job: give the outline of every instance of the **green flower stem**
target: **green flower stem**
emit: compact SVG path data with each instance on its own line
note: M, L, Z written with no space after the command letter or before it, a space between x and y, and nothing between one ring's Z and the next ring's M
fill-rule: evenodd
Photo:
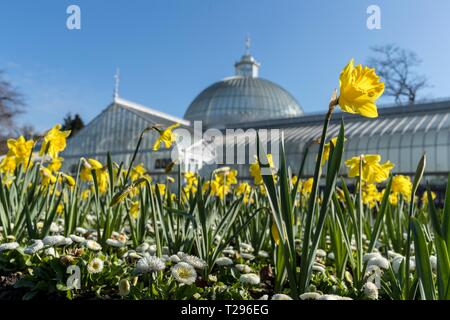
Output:
M319 186L319 181L321 173L321 166L325 141L330 120L335 107L338 103L338 99L332 99L329 106L329 109L326 115L321 138L320 143L318 156L316 162L313 184L312 191L310 195L307 215L305 223L305 228L302 246L300 273L300 292L305 292L308 284L312 261L308 261L310 240L311 240L311 234L313 215L315 214L316 208L317 197Z

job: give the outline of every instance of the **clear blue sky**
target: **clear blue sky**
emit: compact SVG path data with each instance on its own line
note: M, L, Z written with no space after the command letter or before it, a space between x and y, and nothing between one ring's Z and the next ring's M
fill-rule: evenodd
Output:
M34 124L37 129L43 130L60 121L67 112L80 113L85 120L90 120L111 102L115 68L120 66L121 74L120 95L125 98L181 117L188 105L203 88L220 79L233 74L233 63L244 53L244 38L248 32L252 39L252 53L262 63L260 75L282 85L298 99L306 112L324 110L332 89L338 85L338 73L351 57L361 63L368 59L370 46L392 43L415 51L423 60L421 71L427 75L433 87L426 90L425 97L439 97L450 96L450 18L450 0L370 0L310 1L290 0L96 0L70 1L60 0L0 0L0 67L25 96L28 108L20 122ZM74 3L81 7L82 30L68 30L66 26L66 7ZM382 30L368 30L366 26L367 8L371 3L381 7Z

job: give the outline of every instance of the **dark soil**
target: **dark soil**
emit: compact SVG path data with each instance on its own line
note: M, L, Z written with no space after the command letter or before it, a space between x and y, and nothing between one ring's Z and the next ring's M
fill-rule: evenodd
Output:
M23 277L21 273L17 272L18 273L12 273L5 275L1 275L0 278L0 300L21 300L26 291L22 289L18 289L14 288L14 284Z

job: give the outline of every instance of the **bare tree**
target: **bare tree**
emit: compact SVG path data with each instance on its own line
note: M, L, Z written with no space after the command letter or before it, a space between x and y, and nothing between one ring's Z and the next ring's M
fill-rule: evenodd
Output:
M417 98L418 92L427 87L428 87L428 82L425 76L417 74L415 70L422 62L415 53L409 50L404 49L392 44L381 46L375 46L371 48L374 54L367 63L372 67L376 68L377 72L381 77L385 83L385 95L394 97L396 103L402 103L405 99L410 104L414 104Z
M13 133L14 125L14 118L19 114L23 112L24 103L21 94L7 81L3 77L3 73L0 69L0 155L5 153L7 150L6 142L7 140L7 136Z
M2 76L4 72L0 71L0 135L6 134L13 128L14 124L14 118L19 114L23 112L24 103L23 102L22 96L8 81L4 80Z
M34 139L38 138L40 134L36 131L35 127L31 124L25 124L21 126L14 129L15 136L24 136L24 138L28 140L30 139Z

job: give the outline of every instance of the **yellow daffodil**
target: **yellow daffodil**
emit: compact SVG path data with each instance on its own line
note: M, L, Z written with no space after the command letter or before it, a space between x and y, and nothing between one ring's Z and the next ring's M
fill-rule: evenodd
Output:
M243 200L244 204L246 204L250 201L251 202L250 196L252 188L251 187L247 182L243 182L242 184L241 182L235 190L235 193L238 197L243 196Z
M8 175L10 176L7 176L0 182L8 188L12 185L13 181L15 178L15 177Z
M340 94L338 102L342 110L349 113L358 114L365 117L374 118L378 116L377 108L375 104L376 100L384 93L384 83L380 82L380 77L376 74L375 69L364 66L364 67L360 64L355 67L354 64L354 60L352 59L343 70L340 75Z
M8 152L6 158L8 163L4 165L5 171L7 166L10 171L12 167L12 160L14 160L16 166L23 163L24 168L30 166L31 162L30 158L34 144L33 140L27 140L22 136L18 137L20 138L14 139L8 139L7 144L8 148Z
M379 183L384 181L388 178L390 171L394 166L390 161L380 164L381 156L371 154L367 155L363 155L360 157L354 157L344 162L349 169L348 177L356 177L360 175L359 169L360 165L360 161L362 157L362 180L369 184L375 183Z
M216 181L222 184L233 185L233 184L237 184L237 170L231 170L227 172L221 172L217 174L216 175Z
M313 178L309 178L302 184L302 188L301 190L302 194L306 196L310 194L312 191L314 179Z
M202 191L205 195L208 191L209 193L210 194L216 194L219 185L218 185L217 181L213 180L209 181L207 181L203 184Z
M335 147L337 142L338 137L333 137L329 142L324 145L324 148L322 158L322 167L329 158L331 149L331 146ZM346 141L345 137L344 140L345 141Z
M164 196L166 193L166 185L161 183L160 183L156 184L156 185L161 196Z
M98 161L94 159L86 159L88 160L83 159L83 165L80 173L80 177L82 181L91 181L93 180L91 172L93 170L99 170L103 168L103 165Z
M254 179L254 183L255 185L259 185L263 183L263 177L262 179L261 169L257 158L254 163L250 164L250 174ZM275 166L274 165L273 159L271 154L267 154L267 158L270 168L274 169Z
M11 157L15 157L17 163L24 162L31 156L32 149L34 145L34 141L32 140L28 140L28 141L22 136L21 136L17 139L8 139L7 141L7 145L9 150L7 154L7 155Z
M130 177L131 181L134 181L141 177L145 174L146 170L142 163L133 167L131 172L130 173Z
M105 193L107 190L109 182L109 175L106 167L103 168L95 171L98 185L99 192L101 193Z
M224 200L229 193L230 193L231 189L232 188L228 185L220 184L219 185L217 188L216 195L219 199Z
M292 175L291 181L292 185L295 185L297 183L298 179L298 178L295 174L293 177Z
M216 186L215 195L221 199L222 200L224 200L226 196L230 193L232 185L237 184L237 170L221 170L216 172L215 174L215 178Z
M40 172L42 179L42 185L45 186L49 186L47 185L52 184L56 183L57 179L48 168L44 167L42 167L40 168Z
M398 205L398 192L391 192L391 194L389 196L389 201L391 205L396 206Z
M137 219L139 215L139 201L134 201L131 206L130 209L130 215L133 219Z
M90 195L90 192L92 192L88 189L87 189L83 191L81 195L82 200L86 200L89 199Z
M267 191L264 185L262 184L258 186L260 187L259 188L261 195L265 196L267 195Z
M166 179L168 183L174 183L175 181L175 179L173 177L169 176L167 176Z
M64 211L64 205L63 203L59 203L57 207L56 212L58 215L62 215Z
M198 185L198 181L197 176L195 172L186 172L185 171L184 176L186 183L187 186L196 186Z
M241 182L235 190L236 195L239 196L250 193L251 191L251 187L247 182L243 182L242 184Z
M173 145L171 144L176 141L176 135L171 131L174 129L180 126L180 125L181 124L177 123L168 127L164 130L161 130L155 127L154 128L159 133L159 137L156 140L153 146L153 150L155 151L159 150L161 143L164 143L165 147L165 148L169 148Z
M94 159L82 159L83 165L80 173L80 177L82 181L93 181L92 175L94 170L95 172L98 189L100 193L106 193L109 183L109 176L107 168L103 166L100 162Z
M187 195L189 198L191 194L195 194L197 192L197 188L198 184L197 174L193 172L186 172L185 171L184 176L186 182L184 187L183 188L185 195Z
M428 205L428 191L425 191L423 194L421 199L425 207L426 206ZM432 191L431 192L431 196L433 200L436 198L436 193Z
M56 172L61 168L63 160L62 156L57 158L53 158L53 160L48 164L47 168L53 172Z
M16 162L15 157L11 156L5 156L0 163L0 172L4 174L11 174L15 171L16 167Z
M275 223L272 223L271 232L273 238L275 243L277 244L275 245L279 245L280 243L280 238L279 234L278 229Z
M71 176L66 174L62 174L62 178L63 177L65 182L71 187L74 187L76 183L74 178Z
M379 198L379 193L375 184L364 184L362 187L362 198L363 204L369 207L369 208L373 208L376 204Z
M409 201L411 197L412 189L412 183L410 179L410 177L402 175L397 175L392 178L392 185L391 189L393 193L398 193L402 194L404 199L407 201Z
M343 202L345 201L345 195L344 191L340 188L337 187L336 189L336 193L339 200Z
M70 135L71 131L70 130L66 131L62 131L60 130L62 126L58 124L51 129L47 132L44 138L39 154L42 157L45 153L49 154L52 159L58 158L58 154L66 148L66 138Z

